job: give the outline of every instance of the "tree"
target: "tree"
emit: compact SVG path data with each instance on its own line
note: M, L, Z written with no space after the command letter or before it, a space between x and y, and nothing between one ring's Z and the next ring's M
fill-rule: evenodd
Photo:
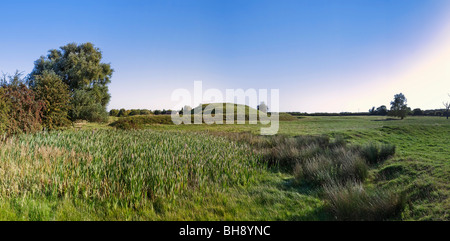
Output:
M386 106L384 105L381 106L376 109L376 111L377 115L384 116L388 114L388 111Z
M29 86L35 87L37 78L45 73L45 71L52 71L61 78L61 79L68 87L72 97L76 94L80 97L81 93L76 91L83 91L82 96L88 96L90 102L83 102L78 98L72 98L72 101L78 101L78 103L71 103L71 106L76 106L85 110L91 109L96 111L96 113L79 115L71 115L79 112L79 110L70 111L70 116L72 120L79 118L87 119L93 116L103 116L107 115L106 111L106 107L110 100L110 95L108 91L108 85L112 76L113 70L110 65L102 62L102 52L91 43L86 43L78 45L75 42L62 47L58 50L54 49L49 51L49 53L46 57L42 56L35 61L35 65L33 70L29 77L28 82ZM84 107L78 106L82 103L87 104Z
M424 115L424 112L419 108L417 108L413 110L413 115L416 116L420 116Z
M188 105L185 105L181 111L180 112L181 114L186 115L190 115L192 112L192 107Z
M46 70L40 75L36 76L33 90L35 91L37 99L43 101L45 105L45 109L43 111L43 122L44 126L50 129L54 129L58 127L67 126L70 122L68 119L68 113L70 106L70 95L68 87L62 80L62 79L51 70Z
M129 113L128 112L128 111L122 108L122 110L121 108L118 114L118 117L127 117Z
M129 116L133 116L140 115L140 110L136 109L131 109L133 110L130 110Z
M398 117L402 119L402 120L406 117L408 112L407 101L406 97L401 93L400 94L396 94L394 97L394 99L391 103L391 109L389 113L390 116Z
M450 102L446 101L448 102L443 102L443 105L445 106L447 121L449 118L449 114L450 106ZM450 93L449 96L450 98Z
M109 115L115 117L117 117L119 113L119 110L115 109L111 109L113 110L110 110Z
M266 104L263 102L261 102L261 104L257 106L257 110L261 111L262 112L266 113L268 112L268 108Z
M152 113L150 110L146 109L141 109L140 111L140 115L151 115Z

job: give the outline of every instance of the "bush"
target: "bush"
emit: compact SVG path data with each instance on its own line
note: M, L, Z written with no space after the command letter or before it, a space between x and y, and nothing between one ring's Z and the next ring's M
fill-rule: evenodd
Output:
M340 184L326 185L324 188L325 196L328 201L330 211L337 220L356 221L380 221L387 220L398 217L405 207L405 196L402 194L397 194L389 190L379 190L369 191L365 190L362 184L358 183L348 183L344 184Z
M114 127L118 129L125 129L123 130L132 129L139 129L143 128L144 125L153 124L164 124L169 125L173 124L171 117L171 116L166 115L154 116L147 115L149 116L135 116L123 118L110 124L110 126Z
M43 112L45 105L42 101L37 100L34 92L25 85L20 73L16 72L14 76L9 76L9 84L6 80L6 78L3 79L2 87L3 97L9 105L7 118L9 119L7 126L7 133L12 134L34 132L40 130L41 128ZM4 119L6 111L2 110ZM3 101L4 106L5 101Z
M116 109L112 109L111 111L110 109L109 115L114 117L118 117L119 112L120 111Z

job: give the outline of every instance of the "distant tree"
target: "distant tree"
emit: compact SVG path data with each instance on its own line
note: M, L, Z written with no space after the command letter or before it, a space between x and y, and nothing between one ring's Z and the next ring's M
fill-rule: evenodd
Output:
M394 99L391 103L391 110L389 111L389 115L392 116L401 118L402 120L406 117L408 113L407 100L405 96L401 93L400 94L396 94L394 97Z
M119 110L118 117L127 117L128 115L128 114L127 110L126 110L122 108L122 109Z
M43 101L45 104L45 108L43 112L43 122L44 126L50 129L54 129L58 127L66 126L70 124L68 117L68 113L70 106L70 95L68 87L64 82L62 82L61 78L52 71L45 70L41 75L36 76L35 82L33 90L35 91L37 99Z
M186 115L190 115L192 112L192 107L187 105L186 104L180 112L181 114Z
M140 111L140 115L151 115L152 113L150 110L146 109L141 109Z
M32 88L36 83L37 77L44 74L47 71L52 71L61 78L61 79L68 87L72 96L78 95L70 100L78 103L71 103L71 106L75 106L79 109L70 111L72 121L79 118L88 119L92 119L93 116L107 116L106 107L110 100L110 95L108 91L108 85L112 76L113 70L110 65L102 62L102 52L91 43L86 43L78 45L75 42L61 47L59 50L54 49L49 51L49 54L45 57L43 56L36 60L34 68L28 79L28 83ZM84 111L91 110L95 110L95 113L89 114L85 113L81 115L74 115L80 112L80 109ZM90 102L80 101L81 95L85 100L89 99ZM103 111L100 110L99 106L103 108ZM86 106L80 106L82 104Z
M386 106L384 105L381 106L376 109L376 111L377 115L384 116L388 114L388 111Z
M7 125L7 131L9 134L24 133L39 131L42 126L42 121L43 111L45 107L45 103L37 99L34 91L33 91L26 85L24 80L21 78L22 74L17 71L14 75L8 76L8 80L4 75L2 82L2 98L6 99L5 103L9 103L7 108L8 112L7 118L9 119Z
M156 115L161 115L161 111L159 110L155 110L154 113Z
M136 109L132 109L131 111L130 109L129 116L133 116L140 115L140 110Z
M257 106L257 110L261 111L262 112L266 113L268 112L268 108L266 104L263 102L261 102L261 104Z
M119 110L115 109L111 109L109 113L110 116L117 117L119 113Z
M447 119L449 119L449 113L450 107L450 103L448 100L447 102L443 102L444 107L445 105L446 115ZM450 98L450 93L449 96Z
M420 116L424 115L424 112L419 108L417 108L413 110L412 113L414 116Z

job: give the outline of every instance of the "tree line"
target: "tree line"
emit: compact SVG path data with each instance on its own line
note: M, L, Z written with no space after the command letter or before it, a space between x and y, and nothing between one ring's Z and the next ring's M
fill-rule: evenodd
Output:
M446 116L448 120L450 116L450 101L443 102L445 109L425 110L418 108L412 109L407 106L407 100L404 94L401 93L394 96L394 99L391 103L391 108L389 109L384 105L377 108L373 107L367 112L351 112L329 113L321 113L291 112L287 112L294 116L367 116L371 115L376 116L387 116L398 117L402 119L408 116Z
M443 102L445 109L429 110L421 110L420 108L416 108L412 110L407 105L407 100L405 96L401 93L394 96L394 100L391 103L391 109L389 110L384 105L377 108L373 107L373 108L369 110L369 115L374 115L399 117L402 119L409 115L416 116L446 116L449 120L450 108L450 102Z
M128 110L121 108L123 109L113 109L109 111L109 116L118 117L124 117L142 115L164 115L171 114L172 112L172 110L168 110L162 109L164 110L154 110L154 111L147 109L134 109Z
M102 52L91 43L76 44L71 43L56 49L49 50L47 56L42 56L34 62L34 68L31 73L25 76L18 71L12 75L4 74L0 82L0 133L12 134L37 131L44 129L56 129L70 125L74 120L85 120L93 122L107 122L108 114L106 108L111 98L108 87L114 70L109 63L102 63Z

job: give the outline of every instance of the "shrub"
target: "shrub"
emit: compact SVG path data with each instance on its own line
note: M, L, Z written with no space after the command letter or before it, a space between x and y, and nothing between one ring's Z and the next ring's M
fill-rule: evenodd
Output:
M173 124L171 117L171 116L166 115L154 116L146 115L148 116L135 116L123 118L110 124L110 126L114 127L118 129L139 129L143 128L144 125L153 124L164 124L168 125Z
M16 72L14 76L9 76L9 84L4 77L2 83L3 94L3 99L6 99L6 103L9 103L8 117L7 133L12 134L34 132L41 129L43 110L45 108L45 104L41 101L37 100L34 92L25 85L20 73ZM6 111L2 110L4 119Z
M369 191L365 190L362 184L358 183L347 183L345 184L333 184L324 186L325 197L328 200L329 208L331 212L337 220L368 221L379 221L391 219L396 217L403 211L405 204L405 196L402 194L397 194L390 190L377 190Z
M146 109L141 109L140 111L140 115L151 115L152 113L150 110Z
M110 110L109 115L115 117L117 117L119 113L119 110L115 109L111 109L113 110Z
M45 103L45 108L43 112L43 123L47 128L52 129L69 125L70 121L68 120L68 116L70 97L68 86L63 82L61 78L52 71L44 71L42 75L36 76L35 81L35 85L33 88L36 94L37 98Z

